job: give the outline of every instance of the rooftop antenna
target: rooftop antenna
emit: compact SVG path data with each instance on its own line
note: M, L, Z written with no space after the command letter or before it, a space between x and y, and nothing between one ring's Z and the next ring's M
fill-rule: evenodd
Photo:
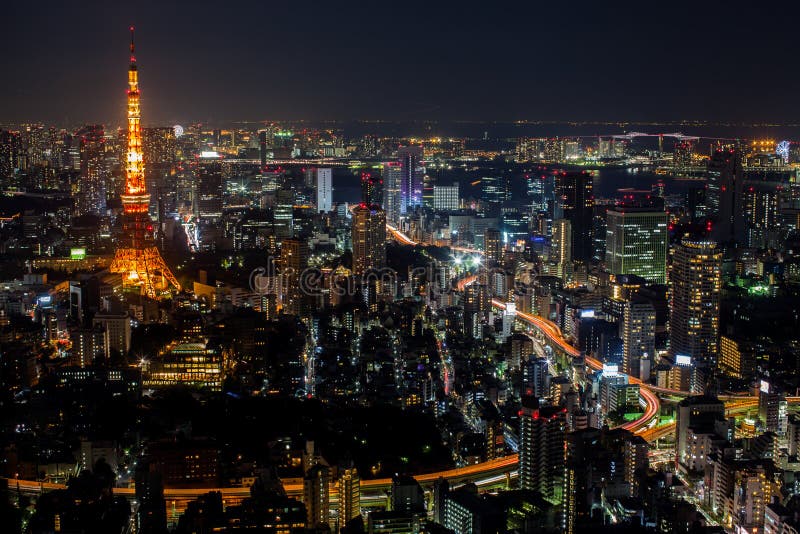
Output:
M134 53L135 52L134 37L135 28L132 24L129 29L130 29L131 39L130 43L131 63L135 62L135 58Z

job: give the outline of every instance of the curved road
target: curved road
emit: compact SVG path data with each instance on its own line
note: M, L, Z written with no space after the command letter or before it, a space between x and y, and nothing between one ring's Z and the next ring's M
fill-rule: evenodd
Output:
M453 486L470 480L483 487L498 486L516 475L518 456L513 454L498 459L460 468L419 475L414 477L422 486L429 486L440 478L447 479ZM631 376L629 381L640 385L640 401L645 409L641 417L620 426L635 433L650 442L674 432L675 423L658 426L652 426L660 411L660 402L656 393L687 397L687 392L655 387ZM573 357L582 357L581 352L567 341L556 324L539 316L517 311L516 317L541 333L552 344ZM227 501L237 501L250 495L250 488L236 487L190 488L180 489L172 488L164 490L166 500L187 502L210 491L220 491ZM391 486L391 478L361 480L361 498L370 501L385 501L387 492ZM44 483L26 480L8 479L9 489L19 489L22 493L32 494L64 488L63 484ZM738 413L756 407L759 400L754 396L732 395L724 397L728 413ZM284 479L282 483L289 496L301 497L303 492L303 479ZM403 244L410 245L419 244L388 223L387 228L394 239ZM596 371L602 369L602 362L589 356L584 356L585 364ZM114 493L133 499L136 492L131 488L115 488ZM460 290L477 280L474 274L460 280L456 285ZM497 299L492 299L492 306L504 310L507 304ZM800 403L800 397L789 397L788 401L793 404ZM468 252L481 253L472 249L463 249Z

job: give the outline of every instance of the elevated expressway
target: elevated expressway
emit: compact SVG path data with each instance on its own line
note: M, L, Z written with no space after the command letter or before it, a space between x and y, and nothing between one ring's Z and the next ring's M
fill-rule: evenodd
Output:
M464 467L418 475L414 477L424 488L430 489L433 483L440 478L448 480L453 487L468 482L474 482L479 488L486 489L505 487L517 474L518 455L513 454L501 458ZM675 422L657 426L660 407L659 394L685 398L690 393L656 387L631 377L631 382L640 385L640 404L644 410L640 417L620 426L651 442L674 432ZM602 370L602 362L589 356L584 356L564 338L558 326L552 322L539 316L517 311L515 318L529 328L556 352L568 357L583 357L587 366L595 370ZM224 502L229 505L238 503L251 493L247 487L204 488L169 488L164 490L165 498L172 513L181 513L188 502L210 491L221 491ZM361 499L364 506L382 507L386 505L391 484L391 478L361 480ZM64 484L57 484L26 480L8 479L9 490L31 495L64 488ZM751 396L719 396L726 401L726 409L729 414L741 413L758 406L758 398ZM288 496L303 498L303 479L283 479L282 483ZM387 225L387 229L396 241L409 245L418 244L394 227ZM136 496L134 488L114 488L115 493L133 500ZM462 290L478 278L474 275L468 275L457 282L457 288ZM506 310L506 303L494 298L491 304L497 309ZM789 397L788 401L792 404L800 403L800 397ZM337 496L333 487L331 498L335 502ZM470 252L480 252L470 249L464 249Z
M636 378L630 376L630 382L640 385L640 405L645 409L640 417L620 426L639 435L649 442L657 440L674 432L675 422L657 425L660 408L659 394L680 398L690 396L688 392L659 387L644 383ZM549 346L556 352L570 358L583 356L586 366L594 370L602 370L602 362L592 357L583 355L565 339L557 325L547 319L527 313L516 311L516 319L534 332ZM756 407L758 403L757 397L745 395L720 395L720 399L726 401L726 409L729 414L738 414ZM419 244L393 226L387 225L389 235L402 244L415 245ZM456 284L457 289L461 291L477 280L477 274L463 276ZM492 307L505 311L507 304L498 299L492 299ZM800 397L792 397L787 399L790 404L800 403ZM480 253L480 251L470 250L471 252Z

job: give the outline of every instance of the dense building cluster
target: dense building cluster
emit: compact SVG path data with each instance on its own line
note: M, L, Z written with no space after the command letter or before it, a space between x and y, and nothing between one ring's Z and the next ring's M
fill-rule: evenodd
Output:
M38 124L10 125L0 130L0 510L2 532L385 532L522 533L638 529L647 531L788 533L800 530L800 415L794 414L800 379L800 153L768 140L733 141L672 134L620 134L596 137L455 138L392 136L375 124L370 135L288 122L229 128L202 125L139 128L138 68L131 58L126 130L93 124L65 129ZM638 187L614 183L633 175Z

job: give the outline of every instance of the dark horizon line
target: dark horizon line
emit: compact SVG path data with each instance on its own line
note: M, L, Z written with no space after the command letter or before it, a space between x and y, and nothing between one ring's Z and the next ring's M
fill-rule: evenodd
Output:
M661 126L672 125L676 126L721 127L800 127L800 122L748 121L729 121L696 119L646 120L639 119L631 120L566 120L506 119L396 119L370 118L349 118L345 119L327 118L314 119L304 118L272 118L268 119L222 119L175 121L166 122L160 121L153 123L161 126L186 125L210 125L214 124L243 125L266 125L274 123L344 124L349 123L372 124L471 124L530 125L607 126ZM0 120L0 126L16 126L37 124L64 127L65 121L50 121L38 119L28 119L26 120ZM94 124L113 125L116 121L124 125L125 120L113 121L83 120L76 122L68 119L68 123L81 125Z

